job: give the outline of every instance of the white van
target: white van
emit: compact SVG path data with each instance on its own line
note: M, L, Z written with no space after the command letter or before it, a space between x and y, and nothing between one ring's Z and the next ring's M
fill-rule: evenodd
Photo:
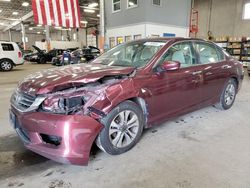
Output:
M14 66L21 65L25 62L24 61L22 57L22 53L18 45L14 42L8 42L0 41L0 70L4 71L8 71L12 70Z

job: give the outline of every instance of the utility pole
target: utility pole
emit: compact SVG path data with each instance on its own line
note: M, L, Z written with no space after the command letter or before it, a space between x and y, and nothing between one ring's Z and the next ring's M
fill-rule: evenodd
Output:
M8 30L9 37L9 41L12 42L12 38L11 29Z
M21 23L22 35L23 49L26 50L26 36L25 27L22 21Z

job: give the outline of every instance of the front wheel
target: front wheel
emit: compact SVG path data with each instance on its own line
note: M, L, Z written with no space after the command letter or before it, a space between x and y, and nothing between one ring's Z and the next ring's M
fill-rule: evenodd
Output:
M234 79L230 79L227 84L226 84L222 93L220 97L220 102L214 106L216 107L223 110L227 110L227 109L231 108L235 100L237 92L237 84L235 80Z
M46 64L47 62L45 58L41 58L39 62L39 64Z
M135 103L131 101L125 101L112 110L108 115L101 120L101 121L104 126L96 141L97 146L104 151L112 155L116 155L121 154L131 149L139 140L141 136L143 130L143 126L144 122L143 113L140 107Z

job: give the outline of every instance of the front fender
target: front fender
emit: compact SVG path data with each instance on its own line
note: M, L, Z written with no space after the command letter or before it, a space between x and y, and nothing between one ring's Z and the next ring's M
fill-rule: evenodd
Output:
M109 87L105 90L105 97L102 98L94 103L94 104L90 107L95 109L104 114L108 114L111 110L124 101L136 98L141 98L147 102L147 98L151 96L151 94L149 90L135 87L133 80L134 79L127 79L125 80Z

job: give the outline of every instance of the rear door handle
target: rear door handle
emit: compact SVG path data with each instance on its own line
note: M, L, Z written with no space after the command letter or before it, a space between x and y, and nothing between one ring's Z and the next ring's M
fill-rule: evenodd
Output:
M193 74L191 75L197 75L202 73L202 71L196 71L191 73Z
M208 72L204 74L207 76L213 75L213 73L212 72Z

